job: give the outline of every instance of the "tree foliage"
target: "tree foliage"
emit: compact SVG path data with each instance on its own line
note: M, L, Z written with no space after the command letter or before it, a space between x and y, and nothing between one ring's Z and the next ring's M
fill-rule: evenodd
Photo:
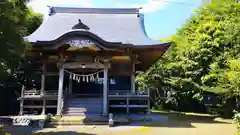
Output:
M23 37L31 33L41 24L42 18L40 14L36 14L32 12L32 10L27 8L25 4L27 4L22 0L8 0L0 4L0 99L1 97L0 107L3 108L3 107L10 108L7 103L11 100L16 102L15 93L13 93L20 89L19 83L19 79L17 76L17 69L21 61L24 57L24 53L27 47L29 47L28 43L24 41Z
M148 72L140 74L137 79L140 87L143 88L149 88L169 91L169 92L178 94L178 98L183 97L180 103L187 99L186 102L193 102L193 100L203 101L203 93L206 91L223 95L228 98L238 99L240 96L240 78L239 80L240 71L240 3L232 0L217 0L204 6L198 10L196 12L182 28L174 35L169 38L168 41L172 41L173 43L168 51L155 65L150 68Z

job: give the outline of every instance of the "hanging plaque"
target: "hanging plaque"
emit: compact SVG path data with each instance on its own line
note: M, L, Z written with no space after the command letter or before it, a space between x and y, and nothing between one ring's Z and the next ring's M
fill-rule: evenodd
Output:
M97 44L92 41L87 39L77 39L75 40L71 40L66 43L67 44L71 45L69 46L80 47L85 47Z

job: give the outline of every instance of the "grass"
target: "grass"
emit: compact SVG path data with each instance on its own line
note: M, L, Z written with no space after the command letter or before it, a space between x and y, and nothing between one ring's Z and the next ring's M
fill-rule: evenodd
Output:
M170 114L177 115L181 115L196 116L201 116L210 117L214 117L214 115L208 114L199 113L187 112L180 112L174 111L168 110L170 111L166 110L160 110L152 109L151 112L153 113L157 113L165 115L172 115Z
M175 111L159 110L154 109L150 111L153 113L158 114L166 116L168 116L169 120L184 120L189 121L187 120L196 121L206 121L210 122L208 121L216 122L229 123L229 124L233 123L233 120L231 119L226 119L219 117L218 117L215 115L199 113L189 112L179 112Z

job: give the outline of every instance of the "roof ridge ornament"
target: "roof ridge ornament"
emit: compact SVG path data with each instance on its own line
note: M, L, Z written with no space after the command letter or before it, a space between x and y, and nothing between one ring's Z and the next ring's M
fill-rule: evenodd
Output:
M81 19L78 19L78 23L73 26L72 29L79 29L90 30L90 28L86 25L82 23Z
M51 6L47 6L49 9L48 15L51 16L57 12L53 9L55 8Z

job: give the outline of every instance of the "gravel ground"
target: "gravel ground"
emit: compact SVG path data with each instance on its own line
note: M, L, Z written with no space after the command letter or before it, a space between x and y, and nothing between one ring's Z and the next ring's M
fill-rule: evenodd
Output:
M56 128L49 128L41 130L37 129L27 128L17 128L6 130L4 130L13 134L11 135L24 135L28 133L34 132L35 135L236 135L237 130L234 124L218 123L188 123L188 126L184 123L180 122L175 122L171 123L171 122L167 124L163 124L155 125L157 124L148 125L149 123L145 126L141 125L136 125L138 124L127 126L121 126L110 128L107 126L60 126Z
M36 135L236 135L237 130L236 125L231 123L222 121L223 122L214 121L211 119L204 119L204 117L196 118L193 117L181 119L177 119L177 117L166 118L164 117L158 117L154 116L155 121L137 122L127 126L119 126L110 128L107 126L60 126L56 128L47 128L42 130L34 128L26 128L22 127L5 129L5 131L12 133L12 135L26 135L26 133L33 133Z
M124 135L122 134L129 135L189 135L235 135L237 130L234 124L223 124L217 123L219 124L213 123L191 123L192 127L174 127L155 126L157 127L149 126L125 126L110 128L106 126L78 126L66 127L68 126L63 127L59 127L55 129L45 129L43 130L41 135L93 135Z

